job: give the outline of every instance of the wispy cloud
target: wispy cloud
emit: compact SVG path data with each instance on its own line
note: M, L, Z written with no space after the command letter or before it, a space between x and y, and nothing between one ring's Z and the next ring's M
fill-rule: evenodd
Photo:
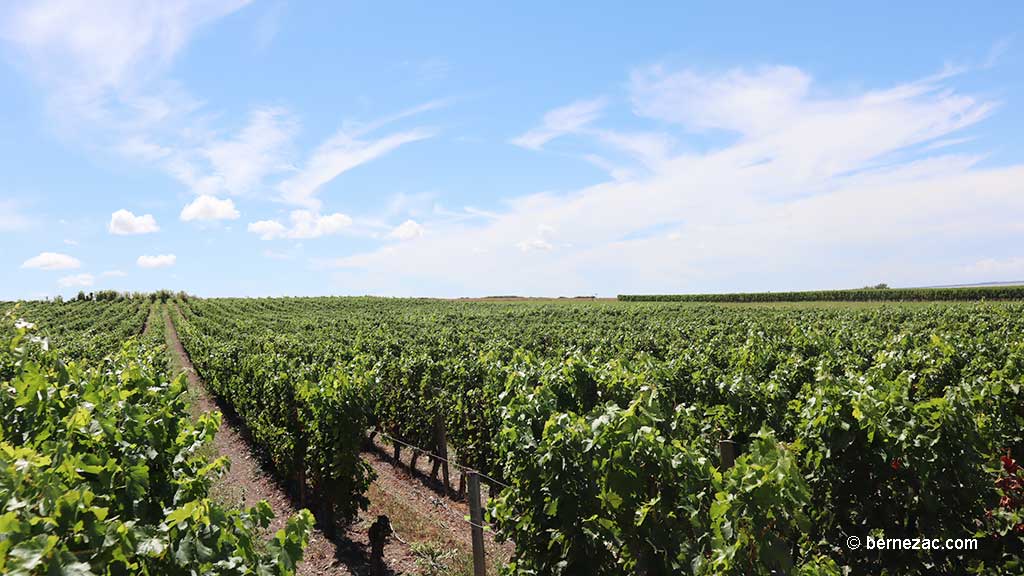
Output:
M406 144L426 139L434 135L431 131L419 129L387 135L377 139L361 140L344 131L340 131L318 147L296 174L278 185L281 200L285 203L317 210L321 207L321 201L317 196L323 186L343 173L386 154Z
M523 134L512 139L511 143L528 149L539 150L550 141L563 135L575 133L589 125L600 116L607 105L607 99L602 98L587 100L580 100L559 108L552 110L544 115L541 125L530 130Z
M263 10L254 27L252 35L257 49L262 50L266 49L270 45L277 34L280 26L280 22L284 15L286 4L283 0L275 0L266 5Z
M806 98L812 79L800 69L787 66L764 67L753 71L735 70L723 74L705 75L689 70L670 72L659 66L634 71L631 80L631 97L634 111L637 115L679 124L691 130L724 129L747 135L764 134L784 126L800 112L806 112Z
M639 136L598 128L590 117L581 133L595 146L611 146L644 161L648 170L565 194L533 194L512 199L492 219L431 224L431 234L414 243L391 244L377 250L338 258L332 264L346 268L346 285L353 290L382 290L376 279L400 279L386 293L419 293L418 286L456 286L457 293L515 292L519 293L588 292L597 282L621 291L686 290L727 285L737 289L787 287L787 280L820 263L831 282L858 283L882 269L867 269L863 259L891 262L894 246L950 244L947 251L965 242L1021 230L1015 215L1024 211L1024 202L1015 183L1024 178L1024 166L979 169L976 157L944 154L926 148L982 121L994 111L997 103L962 94L951 86L952 72L879 90L833 96L812 89L813 79L805 72L788 66L710 73L649 68L633 73L630 96L635 113L662 125L662 130ZM687 133L713 130L735 135L734 140L703 152L677 152L672 143ZM886 269L893 283L929 272L924 258ZM861 255L856 261L842 257L852 252ZM524 237L523 230L540 231Z
M216 138L199 145L197 149L183 152L169 164L171 172L196 193L203 195L232 194L245 194L260 186L268 175L277 174L289 169L288 149L299 128L298 122L283 108L268 108L262 107L252 110L248 123L236 136L224 139ZM202 160L210 169L204 170L194 164ZM189 160L190 156L197 157L201 160Z
M122 138L128 133L158 124L172 116L193 111L199 104L165 75L169 65L199 28L246 5L249 0L137 0L41 0L33 2L13 2L0 8L0 38L13 49L16 63L48 90L50 112L66 126L68 135L78 133L87 126L98 127L107 134L114 132Z
M367 122L349 122L305 156L295 149L295 138L301 128L299 117L283 107L254 106L245 125L236 130L224 130L222 117L169 76L170 64L200 27L243 8L250 0L158 0L122 1L44 0L0 9L0 38L14 50L24 69L46 87L52 98L51 110L69 134L91 147L107 148L158 167L199 196L182 209L183 220L234 218L237 210L220 196L254 195L317 211L321 208L321 188L345 172L384 156L407 144L431 137L435 131L420 127L374 136L385 126L451 104L449 99L434 100ZM259 42L269 41L284 6L278 3L266 8L256 34ZM111 222L112 233L141 233L139 226L122 227ZM0 226L13 229L16 220L10 217Z
M1012 37L1007 36L996 41L991 47L982 66L985 69L990 69L995 67L999 61L1009 50L1012 44Z
M155 65L167 65L200 26L239 9L250 0L213 0L209 1L173 0L41 0L30 2L16 2L9 7L0 31L0 36L19 47L31 58L36 70L50 81L62 82L80 89L97 91L107 87L129 85L137 75L144 75Z
M322 203L319 197L322 187L347 171L383 156L406 144L432 137L433 131L419 128L376 137L370 135L386 125L447 105L438 99L368 123L349 123L315 148L303 162L297 162L294 140L301 128L298 118L284 108L257 108L250 115L249 123L235 136L210 138L206 143L182 146L163 156L164 147L135 145L141 152L155 158L173 176L199 195L255 195L318 211Z
M1018 281L1024 280L1024 256L1002 258L984 258L965 266L962 271L970 278L985 279L985 280Z

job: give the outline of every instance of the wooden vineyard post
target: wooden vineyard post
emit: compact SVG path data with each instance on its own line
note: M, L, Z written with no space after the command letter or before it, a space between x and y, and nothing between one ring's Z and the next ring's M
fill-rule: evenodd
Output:
M448 462L448 455L446 435L446 431L443 418L439 414L435 419L435 438L437 454L441 459L441 468L444 488L446 492L450 492L451 487L450 482L450 474Z
M431 480L437 480L439 470L441 465L440 430L439 431L440 425L439 418L435 416L433 423L433 447L434 453L432 457Z
M299 505L304 508L307 504L306 475L306 440L304 428L302 421L299 415L298 407L296 404L293 408L293 414L296 424L297 437L295 442L297 473L296 478L298 493Z
M486 576L486 568L484 550L483 525L479 474L471 469L468 474L470 513L474 570L474 576Z
M722 439L719 443L720 461L720 467L723 472L734 466L736 455L736 445L734 441L726 439Z

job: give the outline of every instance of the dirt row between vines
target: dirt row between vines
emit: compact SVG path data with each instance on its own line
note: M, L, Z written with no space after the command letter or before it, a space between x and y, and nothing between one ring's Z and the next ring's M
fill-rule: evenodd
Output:
M413 473L403 464L396 466L391 458L374 449L363 452L363 459L375 470L376 478L367 493L371 506L332 540L315 528L297 574L304 575L369 575L369 548L368 529L378 515L388 515L395 531L384 550L385 562L392 574L472 574L471 555L471 535L465 518L468 514L467 503L448 498L435 491L419 472ZM244 506L266 499L276 514L267 534L272 534L284 526L288 518L299 509L287 492L261 465L242 425L225 417L213 443L212 456L227 456L231 462L230 471L213 486L212 497L227 505ZM169 313L163 315L165 335L173 371L186 373L196 415L216 410L224 413L197 373L179 339ZM509 546L496 546L488 533L489 555L488 573L498 573L497 565L509 556Z

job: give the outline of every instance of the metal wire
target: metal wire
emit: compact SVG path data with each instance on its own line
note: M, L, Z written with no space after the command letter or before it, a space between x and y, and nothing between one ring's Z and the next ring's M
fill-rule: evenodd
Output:
M418 451L432 458L450 465L466 472L472 472L494 484L506 488L511 488L508 484L499 481L479 471L460 464L456 461L444 458L430 451L403 441L396 438L378 429L371 431L387 438L393 442Z
M449 464L466 472L472 472L498 485L508 488L510 486L494 479L480 472L439 456L430 451L400 440L378 429L375 429L371 431L389 439L391 441L422 453L438 460ZM491 525L483 525L477 524L464 516L460 516L461 520L473 527L479 528L497 536L499 535L504 537L503 533L496 529Z

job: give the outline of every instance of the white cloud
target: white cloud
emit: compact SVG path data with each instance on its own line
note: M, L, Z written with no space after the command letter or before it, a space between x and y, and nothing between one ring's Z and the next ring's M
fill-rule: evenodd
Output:
M122 209L113 213L107 230L112 234L119 235L135 235L153 233L159 231L159 227L156 222L154 217L150 214L138 216L127 210Z
M420 128L376 138L366 138L368 134L388 124L444 106L448 102L440 100L429 102L365 124L350 123L319 145L304 162L295 166L293 141L300 128L298 120L285 109L264 107L252 110L248 124L237 136L226 138L204 135L205 140L197 144L184 143L166 152L139 144L133 147L143 159L155 159L172 176L200 195L235 195L262 192L269 181L278 180L270 185L277 193L277 199L288 204L316 210L320 208L319 192L322 187L345 172L389 153L406 144L431 137L434 133Z
M0 21L0 37L21 49L31 58L36 71L51 80L75 85L81 90L96 91L104 87L124 85L137 76L149 73L154 66L166 66L198 27L210 21L232 12L247 4L249 0L219 0L205 1L183 0L41 0L16 3L8 7Z
M322 263L347 268L343 279L348 290L395 294L421 294L427 285L438 295L509 293L530 294L655 291L771 289L859 286L880 276L893 285L921 285L949 279L949 254L1024 234L1018 215L1024 212L1024 164L982 169L975 158L927 150L927 144L950 137L990 116L996 103L957 93L946 75L880 90L832 96L811 88L811 77L793 68L768 68L754 71L732 71L719 75L645 70L634 75L632 99L637 113L662 124L662 136L629 142L639 158L653 158L646 171L566 193L531 194L508 200L493 219L431 224L431 234L414 243L393 244ZM677 152L662 143L677 137L680 125L687 131L722 130L739 136L710 150ZM586 129L595 146L607 145L616 133ZM540 229L536 236L523 238L523 230Z
M181 221L208 220L224 220L237 219L240 215L230 198L224 199L219 199L215 197L206 195L201 195L183 208L180 214Z
M286 237L288 231L287 227L275 220L264 220L250 223L247 228L249 232L257 234L264 240L271 240L277 238Z
M160 268L173 266L176 262L176 256L173 254L165 254L163 255L143 255L139 257L136 262L139 267L146 268Z
M250 125L235 139L224 139L208 125L217 114L205 110L205 104L167 75L174 60L200 28L245 6L250 0L42 0L31 2L0 3L0 38L11 50L15 64L40 83L47 93L46 104L58 133L90 149L105 148L157 165L194 187L197 193L233 192L250 185L262 170L278 167L268 160L266 149L275 146L274 121L287 133L287 122L278 118L273 110L255 110Z
M415 130L393 134L370 141L360 140L343 129L318 147L298 173L279 184L278 188L282 202L315 210L319 209L321 202L316 196L322 187L343 173L386 154L404 145L431 137L433 133L423 130Z
M65 245L72 246L78 246L79 244L80 243L76 240L70 239L64 239L63 242Z
M413 220L410 219L397 226L390 232L389 237L399 240L409 240L421 237L424 232L423 226Z
M214 139L202 145L196 153L211 166L209 173L200 175L198 170L191 165L173 164L172 172L196 192L202 194L247 194L262 184L266 176L290 169L290 164L287 160L287 150L298 129L298 122L283 108L257 108L251 112L249 122L236 137L225 139Z
M0 39L10 49L12 63L37 81L46 91L45 106L55 122L51 123L62 136L91 149L102 148L118 150L130 156L151 161L170 162L186 143L208 140L204 116L198 114L204 105L167 74L174 60L200 27L242 8L249 0L42 0L30 2L0 3Z
M969 277L973 277L975 281L1013 281L1024 280L1024 257L1010 257L1008 258L987 258L981 259L964 268L963 272Z
M104 147L155 165L199 195L217 196L261 193L269 187L277 191L278 200L315 211L321 206L317 196L321 187L343 173L405 145L432 136L428 130L416 129L378 137L366 136L386 124L447 105L447 100L431 101L363 125L347 125L300 162L294 158L293 141L299 129L298 119L280 107L256 107L251 111L246 125L235 133L215 126L222 113L208 110L205 103L189 94L179 83L166 76L172 62L199 28L248 4L250 0L96 0L45 0L0 9L0 37L19 52L26 71L39 79L51 94L50 109L65 134L92 148Z
M291 238L316 238L322 236L335 234L346 228L352 224L352 219L347 215L340 213L336 213L322 216L306 210L296 210L291 213L290 218L292 225Z
M74 287L85 287L92 286L94 282L94 276L87 273L72 275L61 277L58 281L58 285L63 288Z
M1008 36L1000 39L991 46L987 56L981 67L985 69L990 69L996 66L1001 58L1008 52L1011 47L1012 41L1012 37Z
M60 253L48 252L44 252L27 260L20 267L30 269L55 270L78 269L81 265L79 260L69 255Z
M515 245L523 252L540 251L550 251L555 247L549 242L540 238L519 242Z
M108 270L101 273L101 277L124 277L128 275L125 272L120 270L115 269L113 270Z
M764 133L783 126L792 119L797 112L807 112L803 105L811 83L811 78L799 69L786 66L771 66L752 71L734 70L722 75L701 75L689 70L671 73L658 66L633 73L631 90L634 110L638 115L681 124L696 131L711 128L730 130L746 134Z
M589 125L598 117L607 105L607 100L603 98L589 100L580 100L563 107L549 111L543 118L541 125L511 140L515 145L534 150L539 150L550 141L561 136L577 132Z
M248 225L248 231L259 235L262 240L270 240L279 238L302 239L310 239L339 233L352 225L352 219L347 215L340 213L322 215L306 210L295 210L290 213L290 227L275 220L268 220L253 222Z

